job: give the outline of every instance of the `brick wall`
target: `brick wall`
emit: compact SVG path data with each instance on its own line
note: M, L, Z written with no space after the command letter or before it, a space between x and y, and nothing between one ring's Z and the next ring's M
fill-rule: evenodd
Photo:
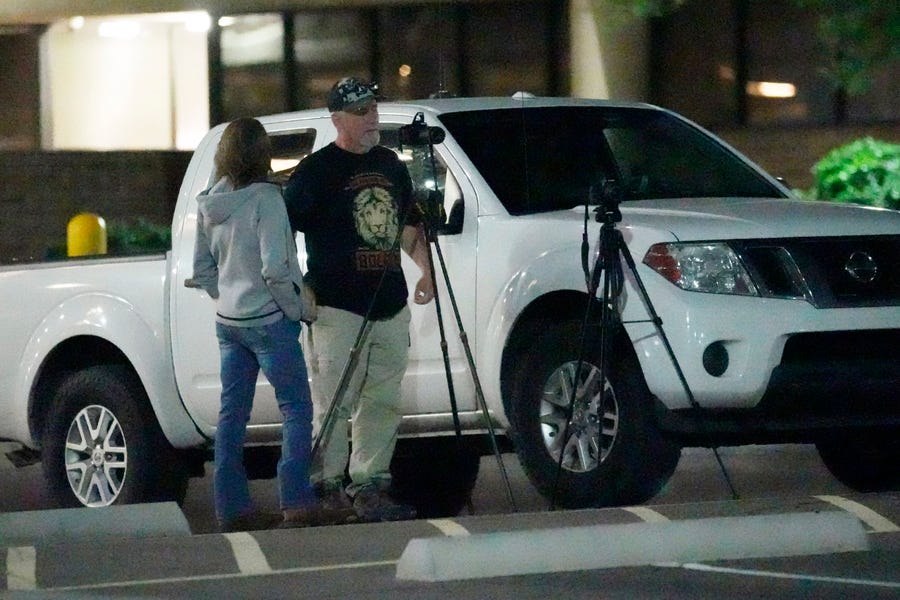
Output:
M65 247L67 225L70 218L81 211L98 213L109 223L114 220L126 223L142 218L154 224L170 226L178 191L191 154L187 152L0 152L0 264L41 259L54 247Z
M721 130L715 132L737 149L774 176L783 177L791 188L808 189L813 186L812 166L832 149L866 136L893 143L900 143L900 123L846 127Z

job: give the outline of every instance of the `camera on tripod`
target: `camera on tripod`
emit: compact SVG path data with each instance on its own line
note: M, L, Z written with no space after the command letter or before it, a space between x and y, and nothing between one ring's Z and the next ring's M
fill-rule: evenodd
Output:
M602 223L609 223L621 221L622 217L619 207L624 198L624 189L617 178L613 178L605 177L591 186L589 191L590 203L596 205L595 211L595 221Z
M445 131L440 127L426 125L424 119L424 114L420 112L415 115L411 124L400 126L398 133L398 138L400 145L413 146L424 146L442 143L445 138Z

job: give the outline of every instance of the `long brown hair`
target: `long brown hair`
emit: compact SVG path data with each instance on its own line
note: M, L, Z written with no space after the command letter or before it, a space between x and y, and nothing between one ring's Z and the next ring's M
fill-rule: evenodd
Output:
M214 160L215 170L218 177L227 176L236 189L244 187L254 181L263 180L268 174L271 162L271 144L264 128L260 122L253 118L243 117L230 122L224 131L218 145Z

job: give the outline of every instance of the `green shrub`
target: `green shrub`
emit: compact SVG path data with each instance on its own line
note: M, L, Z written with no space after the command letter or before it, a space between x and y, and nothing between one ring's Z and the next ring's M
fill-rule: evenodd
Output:
M163 226L155 224L143 218L139 218L132 221L107 221L107 253L103 255L92 255L84 258L95 258L165 253L171 248L171 231L169 226ZM67 243L64 241L47 249L42 260L49 261L63 260L67 258Z
M133 222L127 222L109 221L107 229L107 249L109 255L126 255L164 253L171 248L171 234L170 225L163 226L152 223L141 217Z
M830 152L813 166L812 171L816 182L814 188L801 196L813 199L855 203L885 208L900 209L900 145L876 140L870 137L866 137L836 148Z

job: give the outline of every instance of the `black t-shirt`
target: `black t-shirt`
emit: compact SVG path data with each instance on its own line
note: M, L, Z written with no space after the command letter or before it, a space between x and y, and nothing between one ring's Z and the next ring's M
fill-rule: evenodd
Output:
M319 304L353 312L377 320L389 318L401 310L407 303L407 286L400 264L400 245L398 236L404 225L417 225L422 219L411 200L412 186L408 170L391 149L377 146L365 154L349 153L332 143L309 156L300 163L287 183L284 195L292 229L304 232L308 259L306 279L315 292Z

